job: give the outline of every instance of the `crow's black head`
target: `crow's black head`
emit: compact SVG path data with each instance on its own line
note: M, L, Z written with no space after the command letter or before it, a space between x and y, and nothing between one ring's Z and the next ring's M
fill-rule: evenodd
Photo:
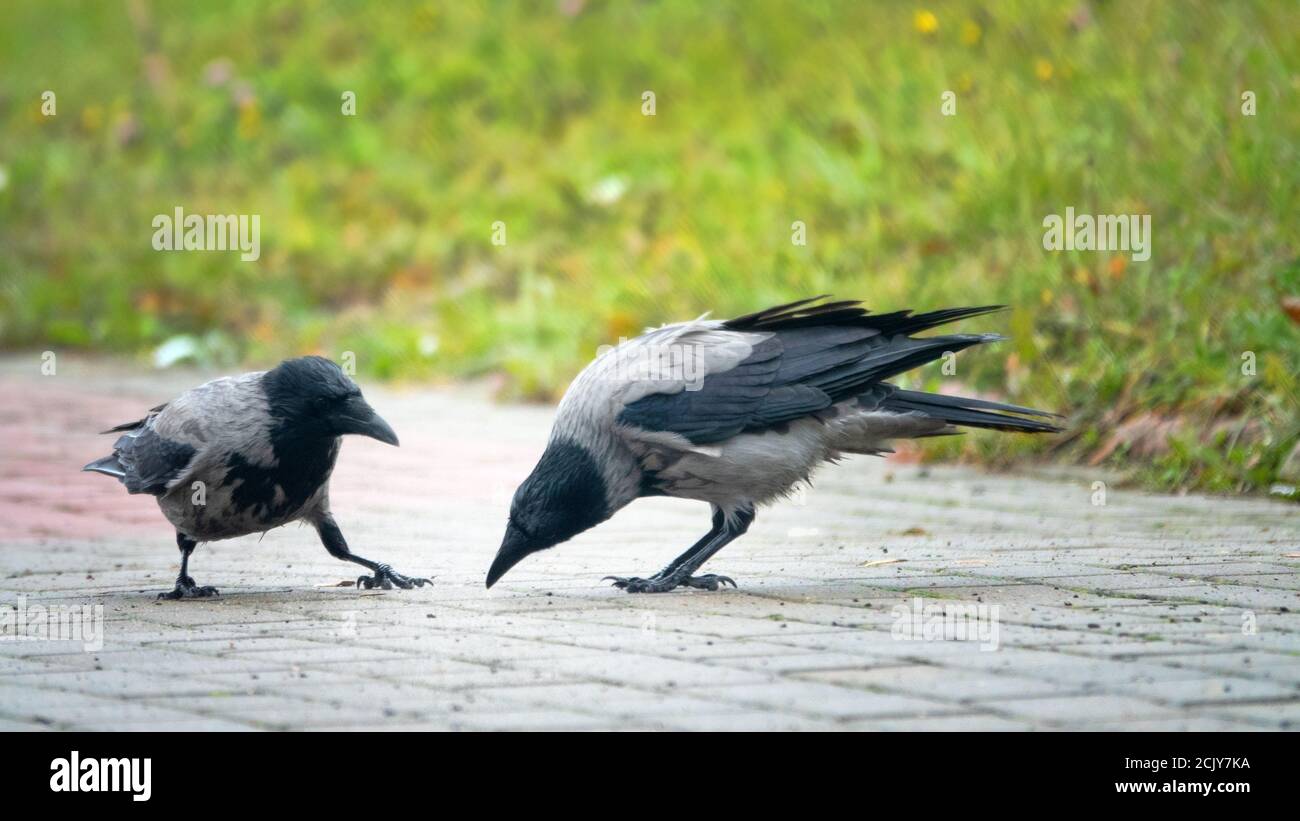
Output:
M515 493L503 542L487 576L486 585L490 588L511 568L529 554L554 546L603 521L610 516L604 482L592 455L580 445L562 441L550 443L536 467Z
M359 388L333 361L317 356L308 356L285 361L265 375L263 383L271 414L275 419L278 434L296 439L332 438L347 434L361 434L392 445L399 444L395 432L365 401Z

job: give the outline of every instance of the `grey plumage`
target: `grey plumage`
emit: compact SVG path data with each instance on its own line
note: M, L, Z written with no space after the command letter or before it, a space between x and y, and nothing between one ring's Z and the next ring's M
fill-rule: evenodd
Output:
M186 573L189 556L197 542L230 538L265 531L300 519L314 525L331 555L369 567L376 575L359 579L361 586L420 586L428 580L403 577L389 567L351 554L331 515L328 488L343 434L356 433L396 445L398 437L364 400L359 389L335 364L316 356L286 361L273 370L214 380L186 392L172 401L152 408L144 418L105 431L120 434L110 455L92 462L83 469L114 476L132 493L154 495L164 516L176 529L183 567L172 597L211 595L215 590L196 586Z
M573 510L569 515L581 528L548 527L548 538L535 537L531 521L555 512L542 510L533 486L544 481L568 488L575 480L548 464L547 454L517 494L506 539L489 575L489 586L520 559L589 527L642 495L662 495L701 500L714 506L715 527L701 543L652 579L616 579L618 585L632 591L658 592L681 585L715 587L724 577L689 577L704 559L747 528L756 507L786 495L821 464L851 453L888 453L890 440L950 434L959 426L1034 433L1057 431L1044 412L1000 403L902 390L884 380L948 353L1003 338L993 334L957 334L915 338L910 335L939 325L1000 310L995 306L872 315L856 303L804 300L726 321L702 319L654 329L603 354L576 377L558 408L548 450L578 448L588 457L605 502L598 518ZM552 491L548 506L565 506L565 491Z
M298 504L274 506L239 504L233 497L243 480L230 474L244 464L270 469L279 465L271 439L272 419L263 383L265 372L252 372L241 376L216 379L185 392L175 400L152 409L144 419L112 428L109 432L124 431L114 445L113 459L121 473L120 479L130 493L155 495L165 517L181 532L198 541L223 539L264 531L315 513L327 500L328 477L334 463L331 458L316 492ZM199 506L191 501L194 493L200 493L205 503ZM98 467L106 460L97 460L85 469L105 471Z

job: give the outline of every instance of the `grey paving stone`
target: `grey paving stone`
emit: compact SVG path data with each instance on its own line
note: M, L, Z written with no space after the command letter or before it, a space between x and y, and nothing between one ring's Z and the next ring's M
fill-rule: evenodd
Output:
M982 701L981 706L1000 714L1029 719L1064 728L1086 729L1090 723L1100 720L1157 720L1178 718L1178 712L1144 700L1119 695L1081 695L1079 696L1005 699Z
M963 711L948 702L829 685L818 682L784 680L768 683L692 688L692 695L711 697L741 706L843 720L870 717L936 716Z
M749 534L713 559L708 569L736 577L740 590L629 597L600 581L609 572L651 573L708 529L706 506L664 499L640 501L601 527L527 560L491 592L482 587L512 492L546 442L550 410L491 404L476 390L365 389L404 440L399 450L362 440L345 443L331 493L336 515L356 552L437 578L431 590L357 591L354 570L329 556L306 527L200 546L190 572L223 595L204 601L160 602L179 565L172 535L148 498L130 497L108 479L76 472L108 444L93 433L199 381L199 376L60 357L60 377L39 377L26 357L0 357L0 418L17 448L0 465L0 606L103 606L104 646L90 653L74 642L0 640L0 730L82 729L791 730L1285 730L1300 727L1300 559L1300 520L1295 507L1270 500L1159 496L1112 486L1106 507L1091 506L1087 471L993 475L958 467L920 467L861 457L823 473L803 502L764 510ZM917 597L926 605L996 605L999 646L991 652L968 640L899 641L892 628Z

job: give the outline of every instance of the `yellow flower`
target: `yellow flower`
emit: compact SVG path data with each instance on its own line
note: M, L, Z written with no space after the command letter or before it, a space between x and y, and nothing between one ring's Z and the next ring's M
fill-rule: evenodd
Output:
M1054 72L1053 64L1045 58L1038 58L1035 64L1035 74L1041 81L1046 82L1052 79Z
M964 44L972 46L980 42L982 35L982 28L972 20L968 20L963 23L961 34L961 40Z
M925 35L930 35L936 32L938 28L938 21L936 16L931 12L927 10L916 10L914 17L914 25L917 31Z
M240 138L251 139L259 135L262 116L256 100L249 99L239 102L238 110L237 132Z

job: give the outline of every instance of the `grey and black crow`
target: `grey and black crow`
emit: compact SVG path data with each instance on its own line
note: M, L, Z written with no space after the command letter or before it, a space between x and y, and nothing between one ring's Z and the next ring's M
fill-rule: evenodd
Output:
M889 453L889 440L955 434L958 426L1035 434L1061 430L1043 419L1054 414L1002 403L899 389L885 380L951 352L1004 337L988 334L910 336L940 325L1001 310L1002 306L955 308L916 314L906 310L874 316L854 301L825 302L819 296L729 320L700 320L661 327L605 352L578 375L562 399L544 455L513 497L505 537L485 580L489 588L526 555L554 546L603 521L636 498L661 495L704 501L712 505L712 529L652 578L607 577L627 592L665 592L682 586L713 590L733 580L719 575L693 575L702 564L751 525L757 506L785 496L820 465L850 453Z
M132 494L145 493L155 496L164 515L176 529L182 564L174 589L160 598L206 597L218 593L213 587L199 586L188 574L188 561L198 542L231 538L267 530L300 519L314 525L325 548L337 558L362 565L374 573L358 579L358 587L407 588L428 584L428 579L402 576L388 566L351 553L330 511L328 485L344 433L364 435L397 446L396 432L367 404L359 388L336 364L322 357L309 356L283 362L273 370L207 382L154 409L143 419L112 428L105 433L122 432L111 454L83 467L119 479Z

